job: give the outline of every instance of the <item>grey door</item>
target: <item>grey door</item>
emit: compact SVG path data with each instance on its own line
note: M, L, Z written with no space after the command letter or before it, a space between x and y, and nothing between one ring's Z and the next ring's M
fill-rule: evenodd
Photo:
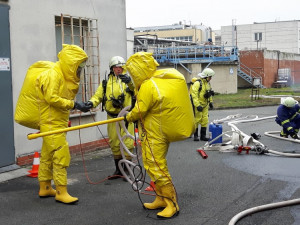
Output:
M10 50L10 41L9 18L9 6L0 4L0 105L1 103L0 112L0 167L4 167L15 163L14 137L13 122L13 114L12 91L12 82L10 62L11 55Z

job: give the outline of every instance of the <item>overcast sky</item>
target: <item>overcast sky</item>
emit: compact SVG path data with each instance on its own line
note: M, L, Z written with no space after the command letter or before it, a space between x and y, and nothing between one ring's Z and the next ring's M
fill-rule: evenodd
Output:
M126 0L126 26L129 27L157 26L166 25L171 25L180 22L195 25L202 24L215 30L217 30L224 26L232 25L234 20L236 25L247 24L252 24L255 22L268 22L292 20L300 20L300 0L233 0L210 0L212 1L194 0Z

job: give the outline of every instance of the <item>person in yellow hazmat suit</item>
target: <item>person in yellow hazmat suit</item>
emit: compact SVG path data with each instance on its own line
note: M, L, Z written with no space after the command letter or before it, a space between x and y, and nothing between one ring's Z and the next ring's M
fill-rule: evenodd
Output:
M171 142L182 140L189 137L195 130L193 111L189 97L187 85L184 77L180 72L175 69L167 69L157 70L158 62L152 57L152 53L144 52L138 52L131 56L126 63L126 67L132 78L137 92L136 103L133 109L125 115L125 122L133 122L138 121L142 150L143 165L151 179L155 184L156 197L153 203L144 203L144 207L148 209L153 209L164 208L161 212L157 213L157 218L167 219L178 215L179 209L176 192L168 168L166 157Z
M75 45L63 45L63 49L59 52L58 57L59 61L54 64L53 68L44 73L42 73L37 81L42 93L40 106L41 110L40 132L46 132L66 128L68 127L69 115L71 109L82 109L83 105L84 104L75 102L74 99L78 91L81 71L83 70L86 61L88 57L84 50ZM68 204L73 204L78 202L78 198L69 195L67 189L67 168L70 163L70 155L68 143L66 140L66 133L61 133L43 137L43 143L41 151L41 156L38 177L40 184L39 196L42 197L55 196L56 201ZM57 190L52 189L50 183L53 178Z
M22 125L45 132L67 128L69 119L70 110L75 108L80 110L85 104L75 102L74 100L79 88L80 74L88 57L84 50L75 45L63 45L62 49L58 54L58 62L43 61L39 61L35 63L28 69L18 101L15 116L15 120ZM66 133L60 133L43 137L40 162L38 174L38 178L40 186L39 193L39 197L55 197L56 201L68 204L72 204L78 202L78 198L69 195L67 189L67 169L70 163L70 155L68 143L66 140ZM51 183L52 179L56 187L56 190L52 188Z
M134 86L130 76L126 74L126 70L122 67L125 65L125 61L122 57L118 56L113 56L110 60L109 64L110 72L108 76L108 80L103 80L96 92L86 104L86 110L96 107L101 103L105 110L107 114L107 119L116 118L122 109L128 106L132 106L134 103L133 96L134 98ZM120 150L120 141L117 134L116 127L116 123L109 123L107 126L107 130L109 138L109 143L113 154L115 165L115 172L107 178L111 180L121 178L122 174L119 168L118 164L122 157ZM128 149L132 152L133 150L133 140L129 138L125 138L124 142ZM133 135L134 133L134 124L129 122L127 130ZM120 127L119 129L121 136L125 135L125 131ZM132 159L125 151L125 155L128 160Z
M191 87L190 92L191 97L194 109L195 117L196 129L194 135L194 141L199 141L198 130L199 123L201 127L200 134L200 140L207 141L210 139L206 137L206 133L208 122L209 124L208 113L209 109L213 109L213 101L212 96L214 95L214 91L211 88L210 81L215 74L215 73L212 69L208 68L207 68L202 71L203 72L198 74L199 79L195 81Z

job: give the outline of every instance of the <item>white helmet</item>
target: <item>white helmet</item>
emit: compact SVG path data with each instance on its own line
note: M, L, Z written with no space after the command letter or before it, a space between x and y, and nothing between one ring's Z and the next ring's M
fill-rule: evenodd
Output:
M295 99L291 97L288 97L283 100L283 105L287 107L293 107L298 103Z
M208 68L204 69L201 74L200 72L198 75L200 78L204 78L211 77L215 75L215 73L212 69Z
M124 66L126 62L125 62L124 58L123 58L119 56L115 56L111 58L109 63L109 67L110 69L114 66Z

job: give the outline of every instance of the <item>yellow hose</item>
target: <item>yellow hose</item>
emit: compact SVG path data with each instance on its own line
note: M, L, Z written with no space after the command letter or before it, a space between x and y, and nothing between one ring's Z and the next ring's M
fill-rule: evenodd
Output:
M28 139L30 140L54 134L66 132L75 130L82 129L94 126L106 124L120 121L124 120L124 117L116 117L118 118L109 119L107 120L90 123L67 128L51 131L39 133L29 134L27 136Z

